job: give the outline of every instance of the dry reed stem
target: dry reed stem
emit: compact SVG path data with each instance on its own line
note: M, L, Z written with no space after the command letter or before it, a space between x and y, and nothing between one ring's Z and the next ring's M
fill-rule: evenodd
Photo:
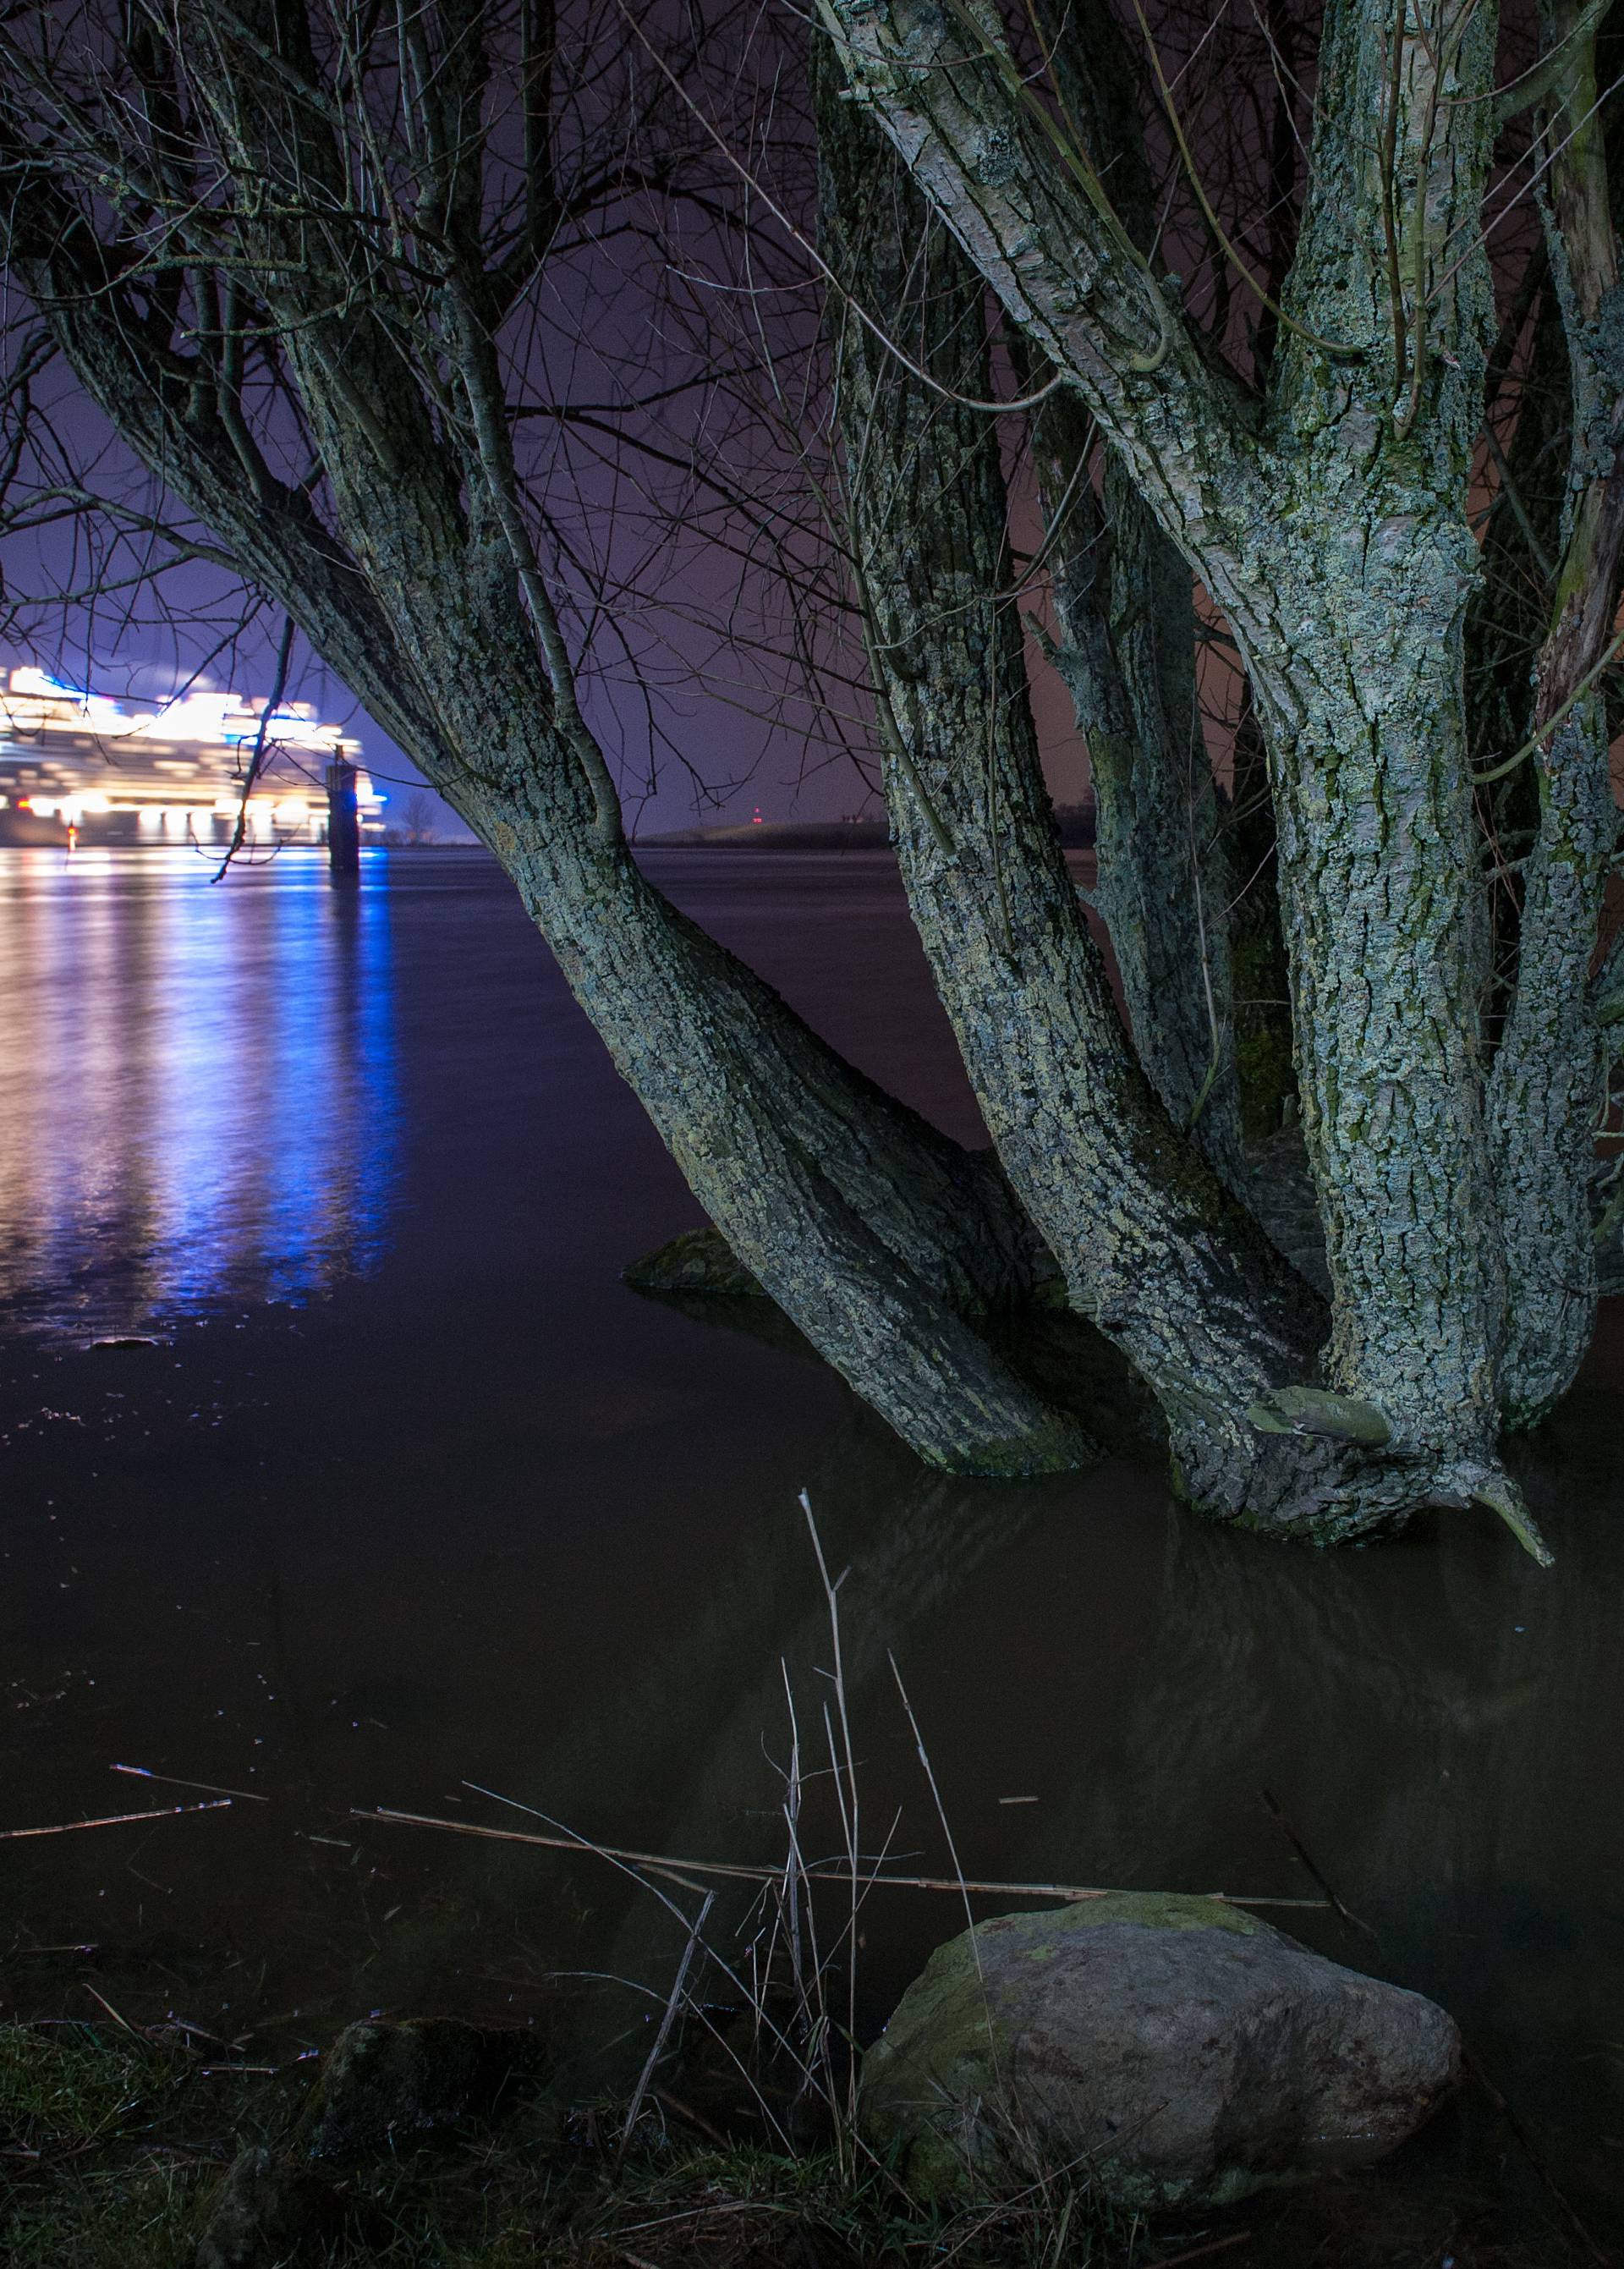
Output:
M80 1830L150 1822L231 1807L233 1799L226 1797L201 1803L49 1825L0 1830L0 1840L14 1840L63 1834Z
M1378 1935L1372 1926L1351 1912L1344 1904L1299 1837L1278 1801L1268 1789L1259 1789L1260 1800L1279 1826L1296 1855L1310 1878L1323 1893L1329 1907L1346 1925L1376 1942Z
M832 1681L840 1733L838 1750L827 1705L823 1712L836 1795L849 1867L830 1880L850 1881L851 1900L844 1939L850 1949L846 1968L846 2033L848 2043L855 2047L857 2027L857 1956L862 1896L860 1883L860 1788L846 1694L842 1633L838 1593L845 1576L831 1580L808 1491L801 1489L798 1498L810 1535L824 1598L833 1657ZM838 2131L843 2147L855 2121L857 2074L854 2062L847 2073L845 2116ZM828 1958L832 1961L841 1941L838 1940Z
M114 2006L107 1997L87 1980L80 1980L85 1991L90 1994L122 2029L135 2038L145 2038L144 2033L130 2023Z
M601 1859L648 1890L686 1930L690 1929L689 1916L639 1866L696 1892L699 1888L675 1871L683 1864L646 1855L641 1860L577 1834L565 1839L517 1832L483 1830L498 1840L543 1844L553 1848L583 1851ZM695 2005L693 2012L733 2059L770 2125L779 2126L769 2106L741 2058L711 2023L703 2005ZM556 1829L561 1825L535 1807L465 1779L464 1787L539 1819ZM386 1813L380 1807L375 1814L358 1813L356 1816L393 1818L438 1826L454 1831L482 1832L476 1823L453 1822L424 1816ZM707 1945L703 1949L727 1982L748 2004L749 1990L730 1962ZM777 2046L794 2056L794 2047L779 2027L763 2014L763 2018Z
M115 1772L168 1785L178 1786L262 1803L269 1803L271 1800L264 1794L157 1772L149 1769L122 1763L113 1763L109 1769Z
M705 1893L698 1915L690 1925L689 1934L656 2035L631 2097L622 2132L619 2155L623 2156L637 2124L644 2101L674 2025L690 1963L716 1896L714 1890Z
M353 1807L351 1814L358 1819L432 1828L456 1834L559 1851L587 1852L630 1866L658 1870L669 1877L683 1873L765 1884L782 1881L783 1867L688 1859L596 1844L576 1837L522 1832L377 1806L370 1810ZM857 1873L810 1862L801 1870L808 1882L845 1884L973 1895L1052 1899L1067 1904L1121 1895L1113 1887L1083 1887L1054 1882L1031 1882ZM1325 1900L1211 1892L1193 1895L1220 1903L1244 1907L1327 1911L1329 1903Z
M989 2059L996 2084L1002 2086L1002 2073L996 2032L987 1992L985 1977L970 1893L964 1879L953 1834L924 1738L894 1652L888 1647L887 1657L953 1866L960 1887L971 1955L980 1992Z

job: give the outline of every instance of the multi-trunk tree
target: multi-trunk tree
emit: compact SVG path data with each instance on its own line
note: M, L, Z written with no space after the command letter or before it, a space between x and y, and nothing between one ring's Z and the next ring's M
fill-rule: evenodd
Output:
M578 692L579 647L522 456L531 320L558 240L637 182L594 160L615 122L602 72L563 100L569 12L453 0L388 11L354 0L90 1L12 12L1 33L5 251L32 319L182 515L292 621L501 860L580 1000L734 1253L853 1386L931 1463L990 1474L1056 1471L1091 1455L1086 1415L1022 1357L1019 1316L1046 1281L1127 1356L1163 1408L1180 1486L1202 1510L1275 1534L1343 1540L1393 1527L1422 1505L1487 1504L1540 1549L1497 1445L1562 1394L1593 1331L1609 1053L1624 974L1599 939L1616 832L1606 698L1624 516L1624 350L1599 43L1606 9L1551 0L1509 90L1492 0L1329 0L1316 41L1269 11L1282 91L1261 160L1271 203L1243 254L1219 213L1149 15L1000 14L963 0L826 0L806 55L819 157L816 213L773 214L820 262L836 477L825 492L871 682L879 755L904 884L993 1144L963 1152L855 1072L651 885L624 840L613 766ZM1045 637L1089 743L1099 813L1098 888L1126 1016L1057 839L1031 720L1021 613L1040 580L1052 600ZM1285 1251L1255 1139L1282 1097L1300 1120L1324 1253ZM1181 181L1184 251L1260 308L1238 360L1175 273L1160 171ZM1000 433L1024 421L1045 524L1039 571L1014 560ZM1195 656L1221 638L1239 654L1247 699L1230 742L1208 745ZM1489 187L1531 221L1495 289ZM1268 970L1288 978L1295 1080L1286 1074ZM622 42L662 70L658 11Z

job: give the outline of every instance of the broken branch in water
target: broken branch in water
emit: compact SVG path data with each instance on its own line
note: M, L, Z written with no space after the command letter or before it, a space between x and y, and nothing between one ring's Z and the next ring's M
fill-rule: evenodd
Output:
M460 1835L565 1851L588 1851L634 1866L755 1882L775 1882L782 1877L782 1867L692 1860L604 1845L575 1837L520 1831L378 1807L369 1810L351 1808L354 1818L435 1829ZM1081 1887L1059 1883L982 1881L880 1874L866 1874L812 1862L803 1870L808 1881L841 1884L856 1881L872 1887L1055 1900L1071 1903L1116 1896L1109 1887ZM1240 1906L1324 1911L1326 1900L1271 1896L1252 1897L1214 1891L1203 1895L1215 1903Z

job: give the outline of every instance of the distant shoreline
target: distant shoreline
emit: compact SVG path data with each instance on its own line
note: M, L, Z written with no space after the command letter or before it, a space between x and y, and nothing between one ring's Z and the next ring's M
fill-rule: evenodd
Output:
M878 818L845 821L757 823L683 830L636 839L635 850L683 848L846 852L886 850L891 846L889 822ZM1063 845L1068 849L1089 848L1095 840L1093 808L1073 806L1056 812Z

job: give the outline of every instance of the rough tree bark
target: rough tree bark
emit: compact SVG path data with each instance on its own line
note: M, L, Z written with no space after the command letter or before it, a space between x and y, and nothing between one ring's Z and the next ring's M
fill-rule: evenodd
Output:
M1218 795L1198 711L1194 663L1194 612L1189 569L1113 466L1107 469L1103 511L1088 480L1091 423L1076 400L1058 395L1041 407L1035 432L1059 634L1052 657L1067 684L1087 746L1096 807L1096 905L1108 931L1139 1059L1175 1123L1193 1132L1198 1145L1229 1188L1244 1189L1229 916L1233 883L1221 832Z
M1197 1120L1197 1140L1231 1188L1250 1187L1242 1140L1274 1134L1292 1083L1285 968L1273 876L1273 824L1261 749L1249 703L1236 734L1230 797L1220 798L1197 710L1194 591L1188 565L1111 453L1097 501L1079 474L1098 430L1081 398L1068 388L1049 397L1032 424L1060 640L1053 658L1071 689L1091 758L1100 869L1096 902L1111 936L1140 1060L1177 1121ZM1148 258L1157 242L1157 211L1133 75L1119 30L1108 12L1044 10L1043 37L1059 99L1110 181L1113 208L1134 248ZM1268 35L1281 63L1271 138L1267 245L1273 292L1281 289L1290 240L1296 142L1287 73L1293 27L1279 4L1270 7ZM1259 372L1269 370L1277 326L1265 308L1253 352Z
M1176 1124L1195 1127L1197 1143L1231 1189L1244 1189L1230 930L1233 884L1196 692L1194 594L1189 565L1111 456L1096 500L1089 474L1096 427L1081 400L1067 389L1043 403L1032 426L1059 639L1052 656L1070 690L1089 752L1096 817L1097 908L1108 928L1138 1056ZM1045 11L1044 38L1060 100L1110 176L1115 211L1141 256L1155 241L1155 199L1131 72L1118 30L1107 13Z
M1461 8L1436 28L1374 0L1332 0L1325 19L1309 190L1271 383L1262 402L1248 402L1207 363L1177 305L1118 219L1094 156L1030 95L993 22L950 0L829 0L823 13L859 100L870 107L1017 325L1089 403L1135 485L1221 606L1243 650L1269 749L1301 1093L1334 1296L1327 1384L1381 1413L1417 1503L1480 1497L1517 1516L1496 1455L1509 1266L1490 1134L1483 1018L1487 939L1464 724L1461 625L1476 564L1465 510L1494 311L1479 224L1493 131L1494 9ZM1566 995L1583 990L1560 951L1549 965Z
M1492 1073L1488 1112L1507 1265L1502 1393L1508 1423L1532 1423L1567 1390L1593 1334L1598 1279L1591 1198L1605 1087L1602 1038L1589 984L1607 867L1620 832L1611 780L1606 696L1595 679L1612 633L1624 521L1624 315L1595 63L1595 14L1569 0L1554 0L1544 12L1549 49L1561 64L1548 99L1552 193L1544 216L1571 379L1572 443L1554 606L1534 672L1532 731L1525 758L1537 769L1539 823L1522 878L1516 990Z
M1169 1112L1130 1048L1065 863L1045 791L1023 674L996 432L982 409L988 381L981 281L942 232L825 70L819 78L822 247L838 283L836 398L854 569L880 710L887 796L913 916L984 1113L1012 1183L1063 1268L1071 1300L1127 1353L1163 1405L1183 1488L1205 1511L1325 1540L1379 1526L1402 1500L1409 1477L1358 1469L1344 1447L1259 1430L1246 1414L1279 1385L1312 1376L1325 1313ZM919 377L850 310L883 307ZM1143 754L1151 765L1165 753L1159 735Z

